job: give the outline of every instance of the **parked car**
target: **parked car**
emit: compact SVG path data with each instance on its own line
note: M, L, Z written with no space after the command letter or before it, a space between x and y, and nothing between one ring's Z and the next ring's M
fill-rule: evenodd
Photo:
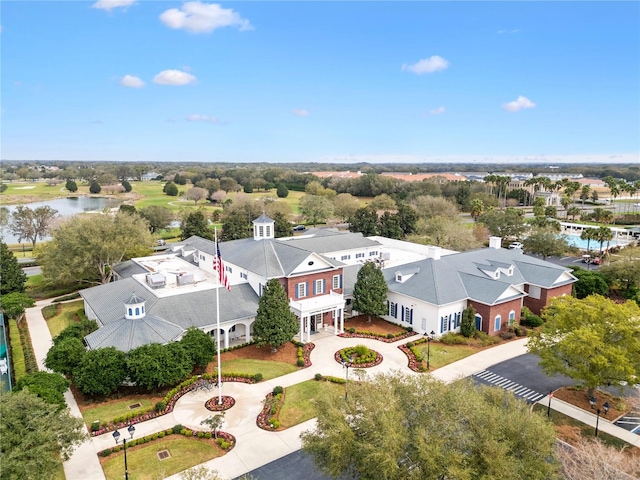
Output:
M512 242L509 246L508 248L512 250L517 249L523 249L523 244L519 242Z
M293 226L293 231L296 232L301 232L306 230L306 226L302 225L298 225L294 227Z
M166 245L166 241L164 239L160 239L156 241L156 245L159 246L164 246Z

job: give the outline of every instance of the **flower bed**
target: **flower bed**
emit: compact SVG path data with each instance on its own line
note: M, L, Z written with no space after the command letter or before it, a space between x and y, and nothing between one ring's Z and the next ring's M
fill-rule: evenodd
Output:
M307 343L303 344L303 343L294 341L294 343L298 348L297 354L298 358L297 362L297 366L305 368L311 366L310 355L311 351L315 348L315 344L311 343Z
M407 344L399 345L398 347L408 358L408 367L412 370L418 372L426 372L427 370L425 364L424 366L422 355L415 349L415 345L427 342L427 337L423 337L413 342L408 342Z
M363 346L357 346L355 347L350 347L339 350L334 355L334 359L341 364L345 361L352 367L363 368L370 368L379 365L383 360L383 356L378 352ZM367 349L367 355L358 351L362 348Z
M358 331L354 331L352 332L347 330L343 333L340 333L338 336L345 338L365 338L378 340L386 343L390 343L410 337L418 333L411 331L410 333L409 331L397 334L392 334L390 333L385 336L374 332Z
M218 403L219 397L217 396L210 399L205 402L205 406L208 410L217 412L224 411L229 409L235 405L235 399L230 396L223 395L221 404Z
M269 431L275 431L279 429L280 423L278 419L278 415L283 404L284 404L285 392L282 387L275 387L273 392L266 395L263 408L256 420L256 423L259 428Z
M142 411L133 412L129 414L116 418L108 423L99 425L97 429L93 424L90 428L92 436L96 436L137 423L155 418L172 412L176 402L184 395L197 387L202 381L216 379L218 374L214 373L212 374L204 374L199 377L193 377L181 383L168 392L163 401L159 402L152 408ZM222 376L223 382L229 382L256 383L262 380L262 374L258 373L254 375L235 373L230 373Z
M165 430L136 439L128 440L127 445L128 449L161 439L171 435L182 435L188 437L195 437L203 439L217 438L218 445L224 450L230 450L236 445L236 440L234 436L226 432L218 431L216 436L213 431L200 431L183 428L179 424L170 429ZM112 454L122 451L120 444L112 448L108 448L98 452L98 457L107 457Z

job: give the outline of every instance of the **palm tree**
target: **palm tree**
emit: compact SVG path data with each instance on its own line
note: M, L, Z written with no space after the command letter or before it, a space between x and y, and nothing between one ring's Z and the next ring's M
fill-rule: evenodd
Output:
M600 250L602 253L602 247L604 242L607 242L607 249L605 253L608 252L610 240L613 239L614 235L612 231L609 227L601 226L596 231L596 239L600 245Z
M565 211L565 219L568 218L568 208L571 203L572 203L572 199L567 195L563 195L560 200L561 204L563 207Z
M483 213L484 209L484 204L482 200L480 199L475 199L471 201L470 206L470 213L474 221L475 222L476 222L479 216Z
M580 214L580 210L578 207L574 206L572 207L570 207L567 211L567 215L569 215L572 217L572 221L576 222L575 221L575 217Z
M587 252L590 252L590 241L596 239L596 231L598 231L594 228L585 228L581 233L580 238L587 241Z

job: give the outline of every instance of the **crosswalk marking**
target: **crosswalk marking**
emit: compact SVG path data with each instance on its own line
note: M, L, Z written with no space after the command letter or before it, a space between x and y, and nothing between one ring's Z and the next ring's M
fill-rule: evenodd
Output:
M546 395L535 391L501 376L487 370L484 370L473 375L476 378L491 385L502 388L513 393L517 397L531 403L535 403Z

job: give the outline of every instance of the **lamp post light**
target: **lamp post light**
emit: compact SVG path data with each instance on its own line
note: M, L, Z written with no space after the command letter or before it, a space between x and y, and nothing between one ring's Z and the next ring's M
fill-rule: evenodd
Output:
M596 404L596 400L595 396L593 396L589 398L589 402L592 410L594 408Z
M125 471L125 480L129 480L128 473L127 457L126 442L127 438L123 438L124 457ZM112 435L117 445L121 435L119 431L115 430ZM134 425L130 425L127 430L130 435L130 439L132 439L134 435L135 431Z
M345 385L345 402L347 402L348 398L347 386L349 377L349 369L352 365L353 361L353 356L349 356L349 361L347 361L343 359L342 361L342 365L345 370L346 370Z
M430 372L430 343L433 339L434 334L435 336L435 332L432 330L429 335L427 335L428 348L427 355L427 372Z
M596 424L595 429L595 436L597 439L598 435L598 431L599 419L601 411L598 407L597 412ZM610 407L609 403L605 402L603 405L603 411L604 415L606 415Z

